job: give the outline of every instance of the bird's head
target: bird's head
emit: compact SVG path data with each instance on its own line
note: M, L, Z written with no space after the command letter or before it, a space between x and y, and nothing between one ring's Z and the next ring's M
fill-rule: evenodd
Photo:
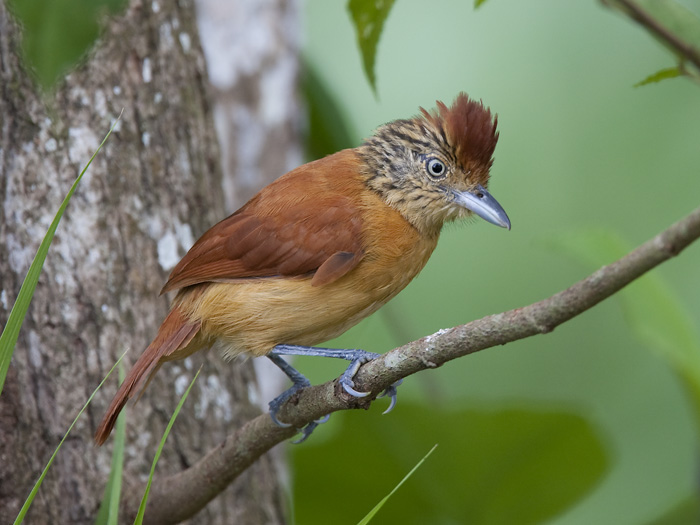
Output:
M427 234L437 234L445 222L475 214L493 224L510 229L510 222L506 213L497 201L486 190L495 147L498 139L497 118L480 102L473 101L465 93L460 93L450 108L438 100L436 109L430 112L420 108L421 114L411 119L393 121L382 126L359 149L367 168L367 184L381 195L389 205L396 209L419 230Z

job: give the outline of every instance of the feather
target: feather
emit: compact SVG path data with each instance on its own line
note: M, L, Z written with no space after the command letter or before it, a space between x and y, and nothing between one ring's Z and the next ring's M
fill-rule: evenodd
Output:
M484 107L482 103L472 100L463 91L455 99L451 107L447 107L443 102L437 101L437 110L428 111L421 108L422 117L441 133L446 133L448 141L452 146L458 159L463 166L467 166L473 163L477 163L489 168L492 164L492 158L498 140L497 123L497 116L491 114L490 110Z
M318 286L329 284L354 268L363 257L362 226L357 195L361 189L360 182L351 185L343 172L358 161L352 151L346 150L296 169L269 185L237 212L215 225L199 239L172 272L161 293L205 282L223 282L252 277L288 277L309 275L328 263L322 276L313 282ZM343 253L341 265L338 253Z
M132 367L113 399L95 434L95 440L99 446L104 443L110 434L116 422L117 417L129 399L139 390L143 391L163 362L173 358L173 355L182 353L183 349L189 345L200 330L201 322L193 322L186 319L178 308L173 308L162 324L156 337ZM187 353L188 356L200 347L196 347Z

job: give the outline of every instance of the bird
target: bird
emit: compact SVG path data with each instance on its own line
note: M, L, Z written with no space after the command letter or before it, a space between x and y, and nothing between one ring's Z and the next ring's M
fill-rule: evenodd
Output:
M176 292L169 311L152 342L137 359L115 395L94 435L97 445L105 443L127 401L146 386L164 362L183 359L218 342L226 359L241 355L270 358L294 384L269 404L271 419L280 426L290 426L276 417L282 405L310 382L281 356L308 355L335 357L351 362L338 381L346 392L358 398L369 394L354 389L353 378L361 365L380 355L364 351L313 347L338 336L374 312L399 293L423 269L436 246L444 223L476 215L495 225L511 230L510 219L498 201L487 191L494 152L499 136L497 114L461 91L449 107L438 100L433 110L420 109L416 116L383 124L356 148L346 149L300 166L267 185L238 210L205 232L173 269L161 293ZM384 391L395 405L397 384ZM302 441L322 421L305 426Z

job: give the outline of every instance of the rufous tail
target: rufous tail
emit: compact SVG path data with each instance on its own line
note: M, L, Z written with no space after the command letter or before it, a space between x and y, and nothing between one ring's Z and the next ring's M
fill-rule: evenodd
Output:
M156 337L146 349L129 371L124 381L115 395L95 434L94 439L98 445L103 445L111 433L119 414L127 402L131 398L141 389L146 387L155 373L163 362L170 356L186 347L200 330L201 322L188 320L177 307L174 307L163 322Z

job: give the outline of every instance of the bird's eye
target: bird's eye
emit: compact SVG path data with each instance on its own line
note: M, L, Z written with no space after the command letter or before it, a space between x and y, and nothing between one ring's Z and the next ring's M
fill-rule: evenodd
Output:
M427 161L426 166L427 171L429 175L434 178L443 178L446 174L446 168L443 162L437 159L433 158Z

